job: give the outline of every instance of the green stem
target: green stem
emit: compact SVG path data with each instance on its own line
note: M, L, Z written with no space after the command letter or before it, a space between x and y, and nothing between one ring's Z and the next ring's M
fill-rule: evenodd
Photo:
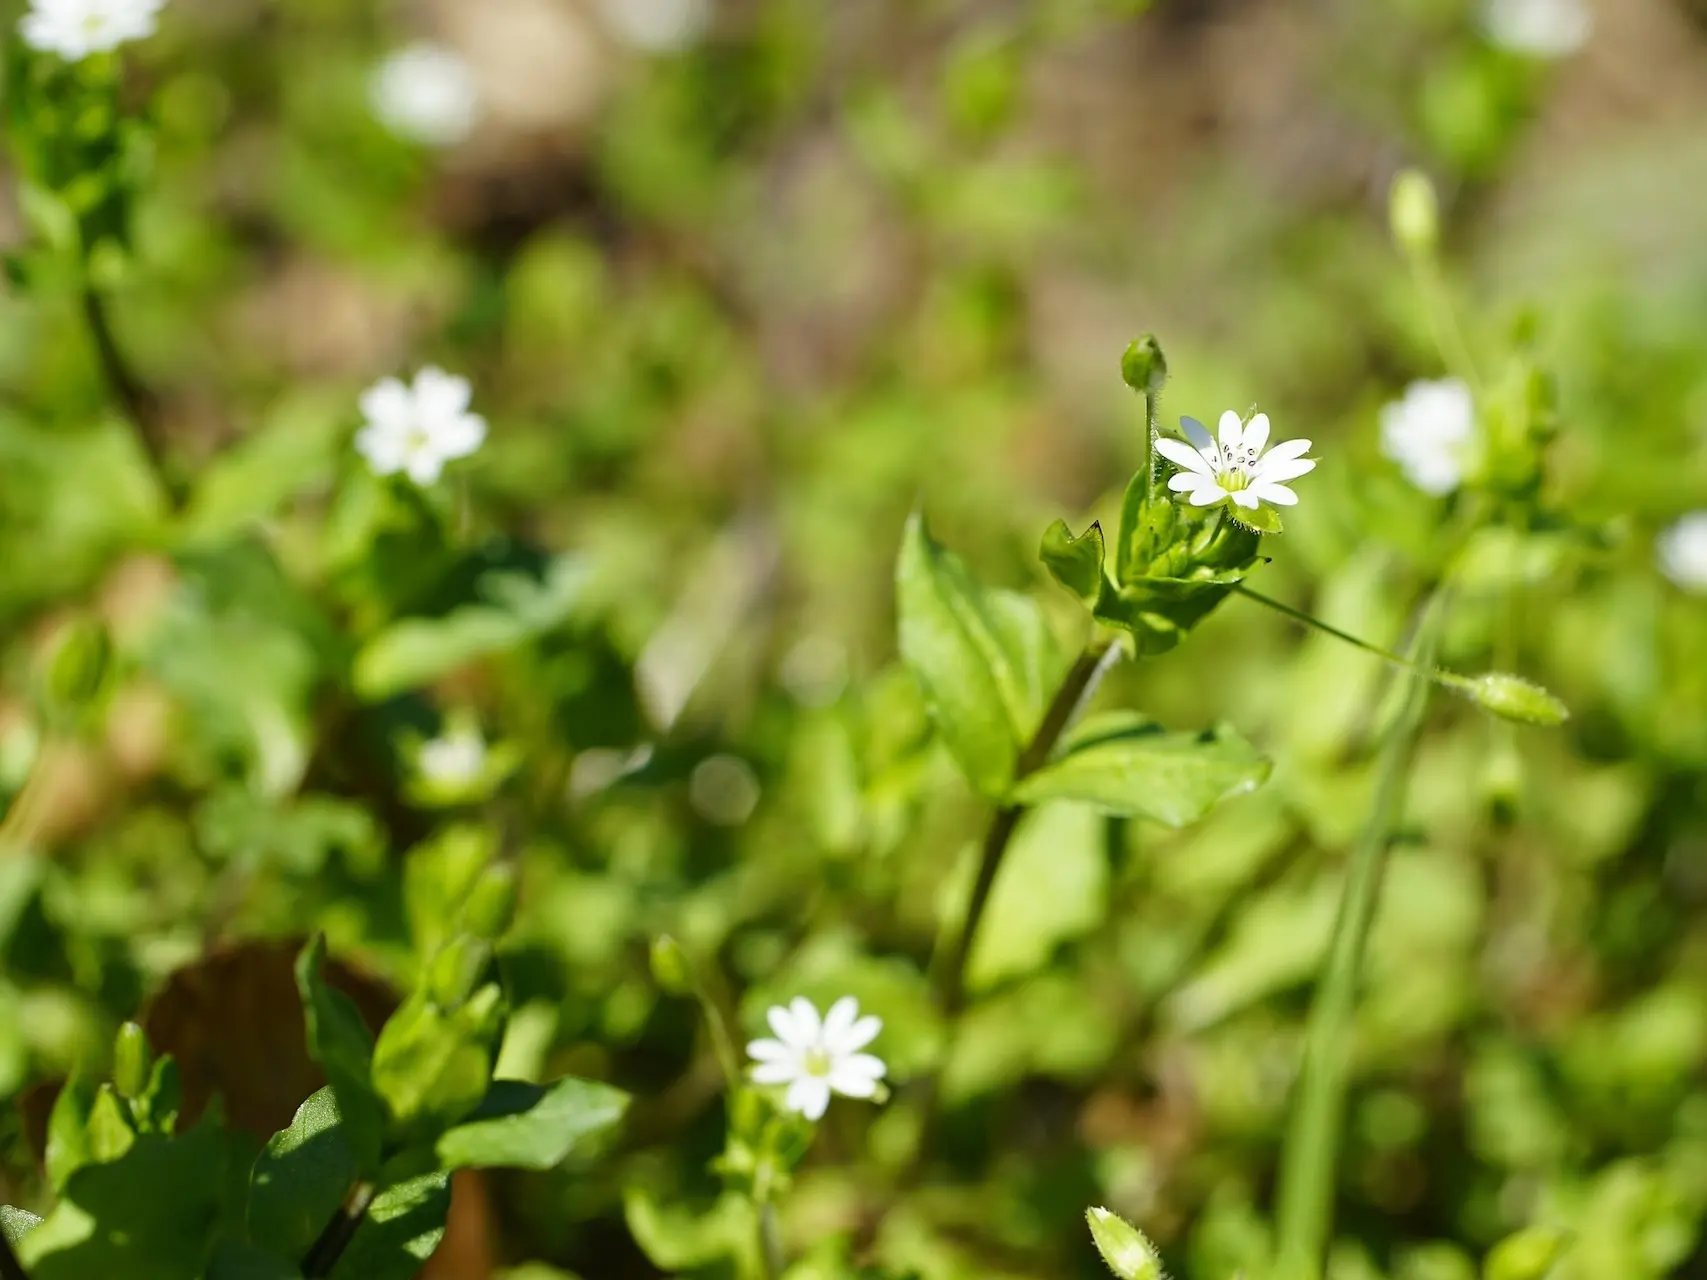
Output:
M108 313L104 297L92 283L86 283L82 292L82 307L101 370L112 394L131 423L140 444L169 500L176 506L183 495L173 476L168 459L164 425L157 398L137 377L118 344Z
M1437 261L1431 256L1425 257L1413 255L1411 261L1414 281L1421 296L1438 352L1447 368L1479 393L1483 390L1483 383L1459 324Z
M1303 1060L1279 1173L1276 1280L1320 1280L1324 1253L1332 1225L1332 1204L1348 1076L1354 1015L1363 962L1384 879L1391 829L1399 814L1407 769L1431 685L1425 663L1434 650L1441 608L1438 598L1426 608L1415 646L1423 662L1406 661L1411 674L1404 707L1381 754L1375 803L1353 855L1332 937L1327 964L1307 1023Z
M1233 588L1236 592L1306 626L1319 631L1374 656L1415 676L1452 690L1461 692L1472 687L1472 682L1465 677L1390 651L1320 620L1314 616L1254 591L1240 583Z
M303 1261L301 1271L305 1280L318 1280L331 1274L339 1259L358 1231L377 1194L377 1187L372 1183L360 1182L352 1186L336 1214L310 1249Z

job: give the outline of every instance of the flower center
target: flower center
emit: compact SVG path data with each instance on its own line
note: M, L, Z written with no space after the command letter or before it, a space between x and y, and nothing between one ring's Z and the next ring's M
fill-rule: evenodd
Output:
M431 443L431 438L428 432L419 425L411 425L405 434L404 441L404 446L407 452L412 455L419 454L427 450Z
M815 1047L805 1051L802 1057L802 1066L806 1074L813 1077L824 1078L831 1074L832 1060L828 1052L821 1047Z
M1216 477L1217 484L1229 493L1241 491L1250 486L1251 479L1248 473L1240 466L1223 467Z

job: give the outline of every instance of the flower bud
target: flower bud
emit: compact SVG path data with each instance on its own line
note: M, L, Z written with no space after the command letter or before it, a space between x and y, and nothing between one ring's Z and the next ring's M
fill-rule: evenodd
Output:
M1122 376L1129 387L1142 394L1153 395L1161 391L1167 380L1168 373L1166 361L1155 335L1145 334L1131 343L1123 355L1121 363Z
M1570 715L1567 707L1543 688L1517 676L1503 673L1488 673L1477 677L1465 679L1460 687L1474 701L1486 710L1505 719L1550 727L1562 724Z
M1139 1230L1105 1208L1093 1207L1087 1211L1086 1217L1095 1243L1105 1262L1119 1280L1163 1280L1164 1276L1157 1252Z
M106 686L112 663L111 643L105 627L96 619L80 619L66 626L55 639L43 665L41 686L48 715L60 721L75 721L90 711L98 701Z
M1437 195L1430 179L1419 170L1407 169L1398 174L1391 185L1389 197L1389 221L1394 240L1409 254L1421 256L1431 255L1437 247L1439 236L1439 212Z
M1548 1275L1564 1250L1568 1237L1564 1230L1551 1226L1533 1226L1508 1237L1494 1247L1486 1259L1483 1274L1487 1280L1541 1280Z
M115 1037L113 1077L115 1089L120 1096L128 1100L135 1100L143 1095L148 1087L152 1064L152 1052L142 1027L134 1022L125 1022Z
M495 942L507 931L514 913L517 896L517 870L510 863L497 863L484 870L469 892L464 908L464 920L469 931L482 939Z
M652 973L660 988L671 995L685 995L692 993L692 980L690 968L684 951L679 943L670 935L660 935L651 943L650 960Z

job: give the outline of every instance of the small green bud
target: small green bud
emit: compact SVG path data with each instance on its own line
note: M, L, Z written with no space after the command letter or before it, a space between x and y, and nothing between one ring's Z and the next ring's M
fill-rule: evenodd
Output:
M148 1089L153 1057L146 1035L140 1025L134 1022L125 1022L115 1037L114 1052L113 1083L118 1094L128 1100L135 1100L142 1097Z
M1562 724L1569 716L1568 708L1543 688L1517 676L1503 673L1488 673L1478 677L1466 678L1458 685L1466 695L1486 710L1505 719L1550 727Z
M80 619L66 626L55 639L43 666L42 687L48 715L60 720L77 719L87 713L99 699L106 685L112 658L111 643L105 627L96 619Z
M693 987L691 972L687 958L679 942L669 935L660 935L651 943L650 960L652 973L659 986L667 993L680 996L692 993Z
M484 870L471 889L464 908L464 920L469 931L478 937L491 942L499 940L509 928L517 900L517 870L511 863L497 863Z
M1543 1280L1559 1260L1570 1237L1563 1229L1551 1226L1533 1226L1508 1237L1493 1248L1486 1259L1483 1273L1486 1280Z
M1139 1230L1105 1208L1093 1207L1087 1211L1086 1217L1095 1243L1105 1262L1119 1280L1164 1280L1158 1253Z
M1156 338L1151 334L1145 334L1131 343L1123 354L1121 365L1123 379L1133 390L1146 395L1158 394L1165 385L1168 375L1166 360Z
M1409 254L1420 256L1433 255L1439 241L1439 207L1435 189L1429 178L1419 170L1407 169L1398 174L1391 185L1389 199L1389 215L1391 231L1397 243Z

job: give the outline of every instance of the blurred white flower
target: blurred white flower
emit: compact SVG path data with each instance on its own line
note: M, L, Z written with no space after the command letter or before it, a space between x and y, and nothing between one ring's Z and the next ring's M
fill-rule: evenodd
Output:
M886 1065L873 1054L861 1052L878 1034L883 1023L875 1016L859 1017L857 999L848 995L836 1001L821 1020L815 1005L803 997L795 997L788 1006L774 1006L767 1011L767 1020L776 1037L751 1041L746 1050L756 1063L751 1070L752 1080L761 1085L788 1085L784 1106L813 1120L823 1117L833 1092L855 1098L872 1098L886 1073Z
M479 118L482 97L470 66L453 50L435 43L419 42L395 51L374 69L369 88L370 103L377 118L396 135L427 146L447 148L462 142L473 130Z
M416 761L418 771L424 780L437 786L456 789L468 787L483 776L487 760L487 744L479 734L465 729L449 733L422 743Z
M697 41L707 28L712 12L711 0L600 0L600 11L608 27L625 42L650 53L667 53L685 48Z
M468 411L472 396L471 384L465 379L432 367L419 371L411 388L396 378L386 378L369 389L360 400L367 426L356 436L356 447L377 475L390 475L404 471L418 486L436 483L446 462L473 454L484 441L487 430L485 419Z
M1228 409L1219 421L1219 444L1200 421L1185 416L1180 423L1191 444L1168 436L1157 439L1155 448L1166 458L1183 469L1170 478L1169 490L1187 494L1193 506L1210 506L1228 499L1239 507L1254 510L1264 501L1281 506L1297 505L1297 495L1283 483L1313 471L1317 462L1300 457L1311 447L1308 439L1289 440L1264 451L1271 429L1267 414L1255 414L1247 426L1236 412Z
M1474 403L1469 387L1457 379L1412 382L1401 399L1385 405L1381 412L1381 446L1384 454L1399 465L1413 485L1432 496L1442 496L1458 488L1472 459L1477 434Z
M156 19L166 0L31 0L30 10L20 20L19 31L26 44L39 51L56 53L67 61L78 61L92 54L110 51L123 43L151 36L156 28Z
M739 758L731 755L714 755L700 762L691 773L689 783L689 799L696 812L707 821L719 826L740 826L751 816L761 797L760 783L751 766Z
M1707 593L1707 509L1687 514L1665 531L1656 542L1657 559L1662 572L1678 586L1694 593Z
M1586 43L1593 29L1593 16L1587 0L1484 0L1481 17L1483 30L1492 43L1513 53L1540 58L1560 58L1575 52Z

